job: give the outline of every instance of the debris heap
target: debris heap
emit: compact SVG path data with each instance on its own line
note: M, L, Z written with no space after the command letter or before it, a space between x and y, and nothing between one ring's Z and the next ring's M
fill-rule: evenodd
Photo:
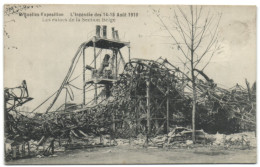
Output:
M187 74L183 72L165 59L160 59L156 61L141 59L133 59L125 65L124 71L110 90L110 96L94 106L90 107L76 108L72 110L67 110L51 112L44 114L37 113L29 117L20 113L12 114L9 109L4 112L12 119L8 119L8 128L6 125L6 139L12 143L12 148L22 144L24 145L28 144L28 151L30 151L30 141L37 141L38 147L49 140L49 146L43 153L49 152L53 154L55 143L65 139L67 144L71 143L75 140L81 139L87 141L94 136L100 137L100 141L102 141L102 136L109 134L112 141L116 138L131 138L144 135L148 138L168 133L173 125L189 126L191 121L191 103L192 95L191 80ZM197 106L198 104L196 127L204 129L207 133L215 133L219 131L223 133L231 133L249 130L255 130L256 98L256 83L251 87L246 80L247 89L237 85L230 89L225 89L218 87L216 83L201 71L197 70L197 76L196 87L198 94ZM163 140L167 141L165 137Z

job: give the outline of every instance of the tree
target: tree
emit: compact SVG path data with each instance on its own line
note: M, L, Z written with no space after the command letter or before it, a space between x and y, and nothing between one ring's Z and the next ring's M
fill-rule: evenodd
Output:
M162 17L160 11L152 9L154 13L158 18L162 26L170 36L173 41L172 45L176 46L181 56L177 58L182 62L182 63L187 71L187 74L189 74L189 80L191 81L192 101L192 139L194 143L196 142L195 135L195 118L196 112L197 94L196 83L198 80L198 75L207 67L211 60L214 55L220 53L221 47L219 40L219 35L218 30L222 14L218 13L211 12L210 7L207 11L203 9L207 7L197 6L191 6L182 8L178 6L177 8L173 9L173 17ZM165 19L162 18L166 18L170 19L171 25L167 25Z

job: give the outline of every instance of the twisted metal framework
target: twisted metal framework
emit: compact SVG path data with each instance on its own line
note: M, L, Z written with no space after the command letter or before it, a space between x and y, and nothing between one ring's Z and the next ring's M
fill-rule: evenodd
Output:
M21 85L21 86L16 87L12 88L5 88L4 91L5 109L6 113L7 112L14 110L13 111L19 106L20 106L33 99L34 98L29 97L29 95L26 82L24 79Z
M11 113L11 111L16 112L14 113L19 114L16 109L17 109L17 107L21 106L26 103L32 100L34 98L29 97L29 93L27 87L26 81L24 79L21 85L21 86L16 87L12 88L5 88L4 91L4 98L5 124L5 131L7 134L8 135L10 133L14 133L16 127L14 123L16 121Z
M191 82L188 76L166 60L160 59L157 61L141 59L133 59L125 65L124 71L110 89L110 96L92 107L85 106L81 108L73 106L70 110L60 110L43 114L37 113L32 117L21 116L19 121L13 119L13 125L17 126L16 130L10 138L16 140L18 135L20 141L28 141L32 139L38 141L44 141L43 138L53 138L53 141L61 138L69 141L73 138L86 139L90 135L94 135L99 136L105 134L109 134L115 137L121 137L126 138L136 136L141 133L150 136L155 136L160 133L166 133L172 125L190 125L191 97ZM201 79L197 79L196 86L198 93L198 104L201 110L206 110L208 114L224 110L227 114L232 111L235 116L251 124L255 122L254 118L255 110L255 85L251 88L245 89L238 85L230 89L224 89L219 87L204 74Z

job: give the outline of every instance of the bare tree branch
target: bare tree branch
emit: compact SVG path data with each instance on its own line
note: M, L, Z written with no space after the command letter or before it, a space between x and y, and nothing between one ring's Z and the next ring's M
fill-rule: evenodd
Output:
M176 39L172 34L168 28L165 24L164 22L159 15L159 13L158 15L154 9L154 12L161 22L165 28L171 36L175 42L177 45L178 43L178 47L186 58L189 59L185 53L184 52L182 48L179 44L179 43Z
M183 30L181 24L180 26L179 20L177 16L175 11L174 10L176 21L177 19L177 24L181 31L181 33L179 34L181 34L186 45L189 49L191 49L189 45L191 44L188 44L186 39L185 36L186 35Z

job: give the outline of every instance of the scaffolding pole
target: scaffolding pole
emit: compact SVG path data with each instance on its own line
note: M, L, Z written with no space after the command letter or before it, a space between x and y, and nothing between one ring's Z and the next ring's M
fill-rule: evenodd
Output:
M85 76L85 46L83 49L83 107L85 104L85 85L86 81Z
M128 52L129 56L128 54L129 61L129 63L131 58L130 55L131 57L130 52L130 46L128 46Z
M96 69L97 68L96 63L97 65L96 58L96 37L94 37L93 41L94 55L94 69ZM95 101L95 104L97 104L97 83L95 83L94 87L95 85L95 93L94 97Z
M168 134L170 130L169 129L169 86L167 86L167 98L166 105L167 111L166 115L167 123L167 132Z

